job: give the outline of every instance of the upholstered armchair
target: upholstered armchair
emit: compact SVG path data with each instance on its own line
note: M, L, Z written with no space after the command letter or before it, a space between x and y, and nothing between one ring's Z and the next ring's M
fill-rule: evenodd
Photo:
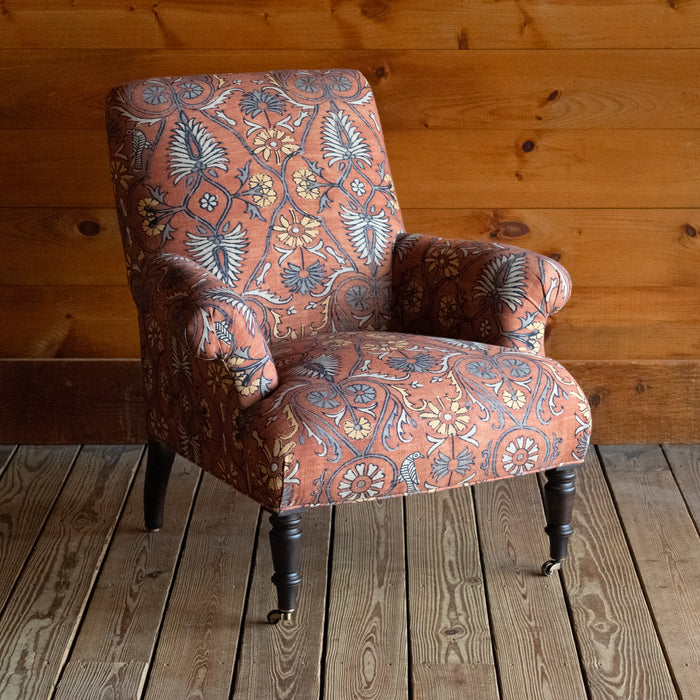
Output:
M208 75L145 80L118 87L109 96L107 112L112 175L131 288L138 308L149 440L145 495L146 526L160 529L169 470L177 452L256 501L271 514L271 541L279 608L269 614L271 623L292 615L299 586L300 518L305 508L437 491L546 470L545 500L551 559L542 568L549 575L566 555L574 487L574 467L584 460L590 433L590 412L583 392L565 369L543 354L546 317L561 308L570 294L570 278L557 261L511 246L405 234L373 95L367 82L356 70L330 70Z

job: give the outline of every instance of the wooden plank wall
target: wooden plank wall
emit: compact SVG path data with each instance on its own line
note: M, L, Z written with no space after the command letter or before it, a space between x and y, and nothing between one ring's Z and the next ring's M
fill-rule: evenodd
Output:
M0 19L0 358L137 358L138 344L135 312L127 287L110 186L102 110L108 88L125 80L167 74L340 66L361 69L375 89L407 230L447 236L509 242L555 256L572 272L574 297L551 324L548 353L576 370L594 405L594 439L600 442L699 441L700 287L700 3L696 0L444 0L440 4L413 0L275 0L236 2L165 0L158 2L5 0ZM113 399L116 413L140 415L141 399L128 392ZM130 427L127 435L116 430L104 440L124 441L136 437ZM5 364L2 376L26 370ZM0 440L23 440L4 431Z

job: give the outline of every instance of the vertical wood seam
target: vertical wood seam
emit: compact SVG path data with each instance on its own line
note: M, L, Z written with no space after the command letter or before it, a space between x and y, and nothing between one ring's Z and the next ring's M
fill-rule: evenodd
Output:
M470 487L470 496L475 516L475 524L477 535L478 548L482 582L483 584L490 638L491 642L491 650L495 671L498 694L500 698L504 698L504 691L501 678L500 662L496 647L496 641L494 633L494 623L492 615L492 602L490 594L483 551L483 540L482 535L481 516L475 494L474 487Z
M674 689L680 699L682 696L678 682L675 675L669 654L660 631L658 622L651 603L646 583L640 569L635 552L624 521L621 514L620 507L608 475L608 467L603 457L598 445L594 445L600 463L603 476L612 500L620 527L622 533L634 567L635 573L639 583L659 645L665 660Z
M145 445L142 445L136 460L137 466L132 472L130 480L124 493L121 505L114 518L114 523L107 542L105 542L102 555L94 572L92 585L88 593L85 597L69 643L64 650L63 656L53 686L54 690L58 688L67 668L72 653L75 646L89 606L94 594L100 576L102 572L117 531L119 523L123 515L130 494L136 480L137 471L141 468L145 453ZM85 447L83 444L79 452Z
M242 623L239 627L238 639L237 640L229 694L229 697L232 697L236 687L240 666L245 627L251 590L254 578L255 566L258 551L263 515L263 508L258 508L257 520L250 561L248 567L248 576L241 616Z
M189 530L198 497L201 489L202 481L202 472L200 471L187 520L184 530L176 562L173 568L167 592L163 606L163 610L154 639L150 656L147 662L144 672L144 679L141 694L142 698L146 694L151 677L151 673L153 668L153 664L160 641L164 624L170 604L177 576L182 560L183 554L189 534Z

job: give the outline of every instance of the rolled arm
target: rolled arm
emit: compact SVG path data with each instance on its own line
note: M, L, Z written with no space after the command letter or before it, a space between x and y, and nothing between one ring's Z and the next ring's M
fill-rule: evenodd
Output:
M544 327L548 316L562 308L570 296L571 284L569 275L560 264L542 255L512 246L494 243L453 240L415 234L402 234L396 239L392 267L392 329L416 333L489 343L544 355Z
M201 266L187 258L168 254L153 255L143 270L138 284L131 283L137 306L145 312L144 323L153 324L165 334L182 340L194 356L207 360L222 362L233 377L235 389L239 395L240 405L245 408L271 392L277 385L277 371L265 336L253 312L242 297Z

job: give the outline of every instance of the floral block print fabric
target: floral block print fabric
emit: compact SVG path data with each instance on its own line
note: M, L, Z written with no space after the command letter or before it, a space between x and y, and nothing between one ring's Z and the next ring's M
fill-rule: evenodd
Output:
M395 195L374 100L366 80L356 71L330 70L211 75L138 81L113 90L107 105L113 181L131 288L139 313L149 434L273 511L430 491L538 471L583 461L590 432L590 413L583 393L564 368L542 356L545 318L566 303L570 280L558 263L513 247L405 235Z
M107 104L112 176L125 246L131 259L158 251L192 259L245 299L268 339L281 340L343 330L388 328L392 244L402 225L373 95L362 73L346 70L207 75L139 81L114 89Z
M471 342L395 333L352 333L295 341L275 355L280 381L277 391L248 410L244 419L246 439L244 449L249 470L251 494L259 501L284 508L337 503L432 491L529 473L582 461L588 444L590 416L585 396L567 371L555 362L528 353Z
M533 352L544 356L544 330L547 316L562 308L570 296L570 277L563 267L549 258L515 247L501 244L450 240L413 234L400 234L394 249L392 329L415 333L473 340Z

